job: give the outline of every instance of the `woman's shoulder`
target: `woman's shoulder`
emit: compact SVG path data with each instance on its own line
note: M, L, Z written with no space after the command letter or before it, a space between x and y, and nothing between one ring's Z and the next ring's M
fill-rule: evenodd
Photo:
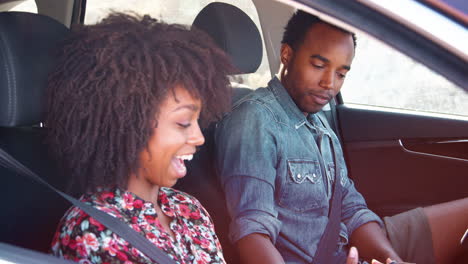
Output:
M66 232L70 235L74 233L78 234L86 232L92 232L99 233L107 228L85 212L78 207L72 206L64 215L59 226L58 231ZM122 213L118 206L112 202L115 196L113 192L108 191L102 192L103 191L91 194L84 194L79 200L82 202L92 206L99 210L107 213L117 218L122 218Z
M107 213L117 218L122 218L126 215L123 213L125 206L125 200L123 196L118 192L122 192L118 189L101 189L96 192L91 194L86 194L81 197L79 201L89 204L97 209ZM77 208L75 206L76 210L82 210Z
M123 239L114 235L113 231L109 229L104 225L77 207L73 206L64 215L59 224L52 242L52 246L51 250L54 255L63 256L76 261L85 259L94 263L101 263L105 259L113 259L108 252L110 244L121 245L123 247L115 248L116 252L128 254L123 248L129 244ZM80 201L88 204L117 218L124 218L122 212L119 208L113 201L115 197L115 193L110 191L102 191L91 194L86 194L81 197Z
M78 207L72 206L64 215L59 226L64 230L66 230L69 232L84 232L101 231L107 229L92 217ZM118 207L114 204L108 202L108 198L113 197L113 193L109 192L100 192L93 194L84 194L79 200L82 202L92 206L117 218L122 218L122 214Z

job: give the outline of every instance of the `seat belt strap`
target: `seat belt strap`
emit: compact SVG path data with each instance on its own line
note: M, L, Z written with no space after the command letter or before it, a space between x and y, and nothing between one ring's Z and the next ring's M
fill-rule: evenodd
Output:
M332 149L334 157L335 169L335 176L331 201L330 204L329 220L322 236L320 240L312 263L317 264L344 263L342 260L334 259L333 254L337 247L338 242L341 219L342 198L341 171L341 164L339 161L338 153L336 143L331 137ZM325 117L319 116L322 122L324 122L326 127L332 135L334 135Z
M67 200L75 206L82 210L118 235L155 262L161 264L175 264L174 260L170 258L167 254L153 244L143 236L128 225L122 221L104 212L97 209L90 205L80 201L64 193L52 186L22 164L2 149L0 147L0 165L10 169L20 175L27 176L32 179L57 193L62 197Z
M343 139L341 134L341 130L338 118L337 105L337 97L335 97L331 100L330 101L330 110L332 118L331 123L332 123L330 127L335 130L335 134L340 141L343 142Z

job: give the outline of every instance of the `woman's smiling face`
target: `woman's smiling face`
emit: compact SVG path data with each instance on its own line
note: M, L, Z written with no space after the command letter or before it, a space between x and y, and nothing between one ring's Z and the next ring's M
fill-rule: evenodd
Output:
M204 138L201 132L198 122L202 105L200 100L193 98L185 88L180 85L176 85L173 91L168 92L167 98L162 103L160 107L156 126L146 149L140 154L141 168L139 174L135 177L130 177L129 188L132 186L131 181L138 181L141 187L145 186L151 189L156 186L161 187L172 187L178 180L186 175L186 167L183 161L192 159L197 147L204 143Z

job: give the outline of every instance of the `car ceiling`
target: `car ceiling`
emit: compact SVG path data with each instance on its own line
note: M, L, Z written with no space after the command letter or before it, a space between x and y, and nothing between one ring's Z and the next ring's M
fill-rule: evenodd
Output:
M270 68L270 72L272 76L278 72L280 66L279 53L281 42L281 38L284 28L285 23L295 10L293 6L276 1L266 0L252 0L257 9L263 35L265 47L267 54ZM70 26L73 14L73 8L75 0L36 0L39 13L52 17L59 21L68 27ZM5 11L26 0L0 0L0 11ZM325 20L335 24L338 21L322 13L312 12ZM351 30L356 30L347 25L342 25L339 22L338 25ZM314 10L308 9L308 11L316 11ZM290 4L294 1L289 1Z
M17 5L25 1L23 0L0 0L0 12L7 11L11 9Z
M41 14L46 15L53 18L57 20L68 27L70 27L72 17L73 13L74 0L35 0L38 9L38 13ZM0 0L0 12L8 11L27 0Z
M264 40L264 45L266 49L272 78L279 70L280 64L279 54L284 26L295 10L295 8L276 1L266 0L252 0L256 7L261 24L261 28Z

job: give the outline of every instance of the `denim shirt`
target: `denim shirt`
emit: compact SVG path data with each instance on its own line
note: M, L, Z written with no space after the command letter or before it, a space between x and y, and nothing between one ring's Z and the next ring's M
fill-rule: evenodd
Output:
M343 193L341 228L336 254L347 254L343 246L348 244L348 237L356 228L370 221L375 221L382 225L380 218L368 209L362 196L356 190L352 181L348 178L345 162L338 138L328 126L326 119L318 114L306 116L300 111L278 79L274 78L269 82L268 87L258 89L234 105L232 112L226 115L217 126L215 134L216 164L220 178L226 197L228 210L232 220L230 226L230 238L233 243L245 236L254 233L267 234L287 263L311 263L321 237L328 222L329 202L331 195L332 185L335 178L333 154L330 139L336 143L341 170L338 174Z

